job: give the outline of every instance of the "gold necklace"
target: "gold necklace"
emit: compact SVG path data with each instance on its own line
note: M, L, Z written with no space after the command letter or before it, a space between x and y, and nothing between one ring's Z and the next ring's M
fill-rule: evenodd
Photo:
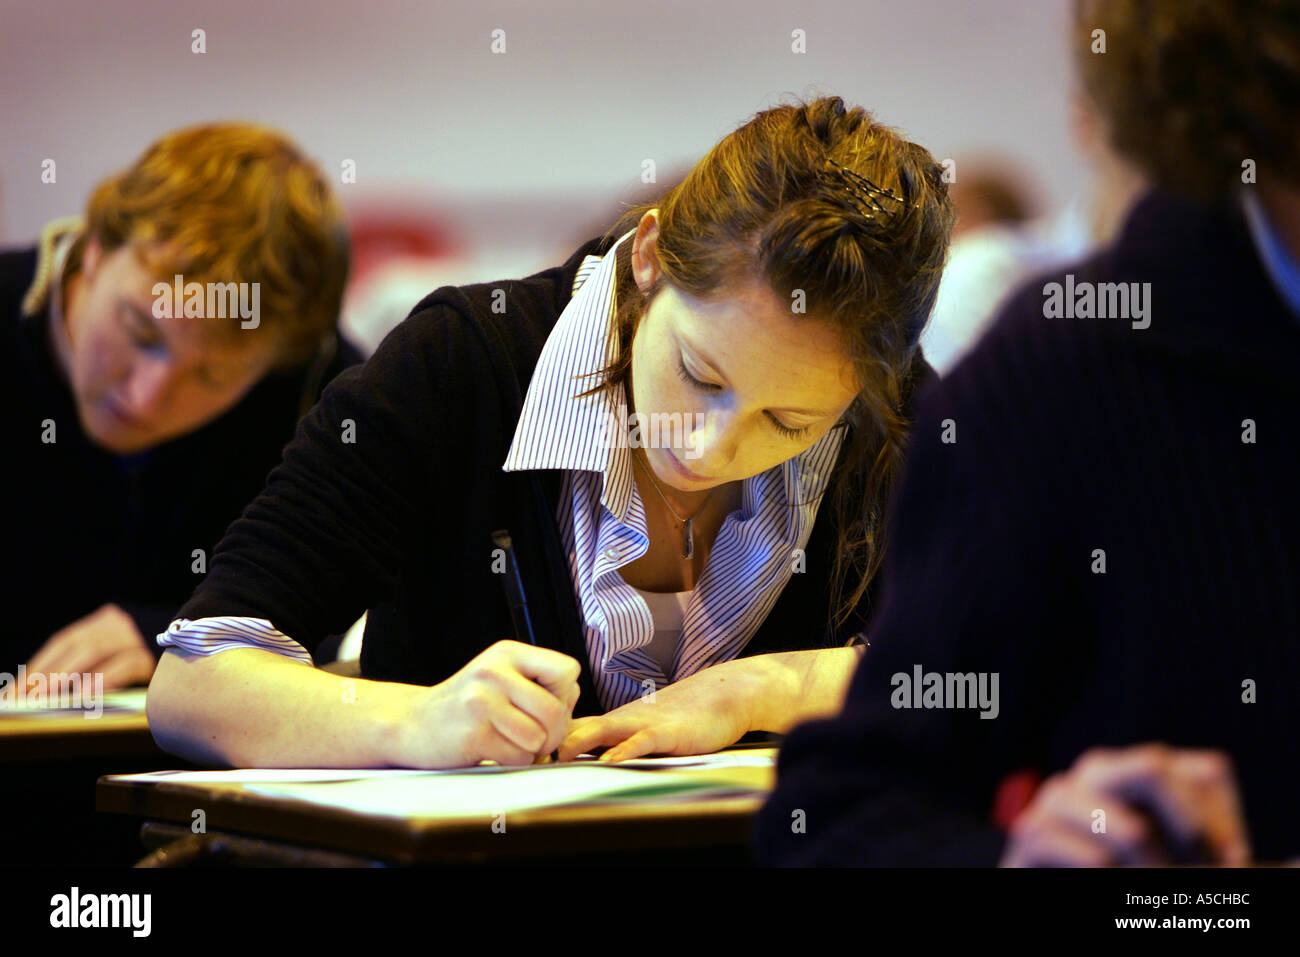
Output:
M692 559L694 550L693 529L694 520L707 505L713 494L719 486L713 487L693 516L684 519L677 514L660 487L651 470L643 464L642 469L650 479L654 488L674 518L684 525L684 541L682 553L682 559ZM632 457L635 464L641 465L633 452Z

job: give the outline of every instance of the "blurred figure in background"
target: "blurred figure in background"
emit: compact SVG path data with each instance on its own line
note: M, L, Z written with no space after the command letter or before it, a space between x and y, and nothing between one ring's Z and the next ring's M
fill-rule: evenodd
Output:
M0 379L16 459L5 504L6 539L16 553L1 579L7 622L0 648L0 671L103 673L105 688L149 681L159 652L154 640L205 573L207 557L226 527L259 491L298 421L330 378L360 357L335 334L349 248L340 209L319 170L282 134L254 125L226 124L193 127L161 137L127 170L99 184L83 218L56 221L44 230L37 247L0 252L0 317L4 338Z
M365 356L372 354L384 337L409 314L411 307L432 288L464 281L467 274L473 275L474 264L467 256L456 228L435 205L419 203L408 197L400 205L394 202L354 202L349 208L351 267L340 315L340 329Z
M969 176L959 164L953 190L959 213L958 225L933 314L922 337L922 348L934 368L942 375L949 371L983 334L1006 297L1033 276L1078 259L1112 239L1142 187L1142 177L1110 148L1105 119L1099 115L1082 92L1076 90L1071 98L1071 128L1075 142L1085 158L1092 177L1088 186L1063 208L1033 219L1027 215L1031 205L1022 178L1010 164L1001 172L986 162Z
M1015 227L1029 219L1032 212L1032 204L1024 176L1016 170L1011 161L963 162L960 178L954 180L950 193L959 214L953 235L954 242L973 231L995 226Z
M904 474L892 505L893 543L886 559L883 604L840 716L792 730L779 759L778 786L757 821L757 855L763 863L886 865L1132 865L1279 862L1300 853L1300 769L1293 755L1300 719L1300 512L1293 503L1300 460L1300 5L1282 0L1171 2L1102 0L1077 8L1074 42L1086 88L1109 127L1113 145L1156 186L1136 202L1113 245L1065 271L1041 277L1015 294L973 352L922 397ZM1104 31L1107 53L1093 53L1096 31Z

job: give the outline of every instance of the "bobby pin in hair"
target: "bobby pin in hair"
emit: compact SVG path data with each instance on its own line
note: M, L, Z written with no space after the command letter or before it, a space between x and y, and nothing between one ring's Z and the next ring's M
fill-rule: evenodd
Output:
M903 198L891 190L881 187L869 179L827 157L825 161L826 171L838 175L841 187L859 200L866 208L863 212L867 219L875 219L878 214L888 214L889 210L882 204L881 200L886 200L901 204L905 203Z

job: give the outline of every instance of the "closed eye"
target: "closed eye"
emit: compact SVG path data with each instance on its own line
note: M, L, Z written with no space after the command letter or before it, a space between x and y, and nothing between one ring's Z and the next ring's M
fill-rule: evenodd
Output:
M685 382L700 391L710 393L721 391L722 387L716 384L706 383L693 376L686 367L682 358L679 353L678 376ZM811 432L812 427L791 428L783 424L769 412L767 416L774 428L785 437L792 439L802 438Z
M791 428L780 423L771 413L767 413L769 418L773 425L780 433L789 438L800 438L806 436L811 430L812 426L806 426L796 429Z
M702 382L689 373L680 354L679 355L679 377L685 382L701 391L710 392L720 391L722 387L718 385Z
M143 349L149 349L161 345L163 341L156 332L140 315L136 309L124 303L121 309L121 313L124 318L124 323L136 346Z

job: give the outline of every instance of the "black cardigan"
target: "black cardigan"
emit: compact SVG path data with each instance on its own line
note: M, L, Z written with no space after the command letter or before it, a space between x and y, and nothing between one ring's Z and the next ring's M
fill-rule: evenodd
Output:
M48 308L33 316L21 316L21 301L35 278L38 251L33 248L0 252L0 408L5 409L5 440L13 457L4 509L4 538L8 555L0 582L0 603L7 611L0 646L0 671L12 672L58 630L110 601L124 608L156 654L155 635L166 628L199 580L192 551L200 548L208 558L227 527L264 485L301 415L319 396L323 383L362 357L344 340L310 366L265 377L233 408L198 430L137 455L119 456L98 447L82 432L72 393L50 349ZM54 420L56 442L42 442L44 420Z
M264 491L223 539L204 581L180 613L186 618L233 615L265 618L309 650L370 608L360 667L367 678L425 684L443 681L491 643L514 637L500 575L492 573L492 531L505 527L512 535L538 644L567 653L583 664L576 715L601 713L592 682L580 615L556 521L561 470L502 472L529 382L546 338L571 297L573 280L585 255L606 253L614 241L600 238L584 244L565 264L520 280L438 289L421 301L364 366L341 374L303 422ZM865 596L850 624L830 634L828 588L835 535L828 505L822 506L807 546L807 572L793 576L743 654L843 645L865 627L872 595ZM507 294L504 314L492 311L495 288ZM918 356L914 378L921 381L930 371Z
M1152 742L1225 751L1234 761L1255 852L1265 862L1300 853L1300 772L1295 743L1300 731L1300 511L1295 502L1300 466L1300 321L1285 306L1264 272L1240 214L1189 206L1156 194L1136 205L1116 245L1063 273L1037 280L1014 297L970 356L922 397L904 474L893 505L893 544L886 560L881 612L841 716L794 728L780 753L778 786L756 822L757 856L767 864L990 865L998 862L1006 837L989 819L1000 783L1025 770L1044 778L1071 766L1086 748ZM1044 286L1069 273L1079 282L1150 282L1151 325L1140 330L1124 319L1044 318ZM911 674L918 663L926 673L999 673L1000 714L990 721L972 710L892 708L893 674ZM1242 442L1246 418L1255 423L1255 443ZM948 419L956 425L956 443L941 441ZM805 833L791 831L794 811L804 813ZM1256 703L1245 703L1246 681L1255 682Z

